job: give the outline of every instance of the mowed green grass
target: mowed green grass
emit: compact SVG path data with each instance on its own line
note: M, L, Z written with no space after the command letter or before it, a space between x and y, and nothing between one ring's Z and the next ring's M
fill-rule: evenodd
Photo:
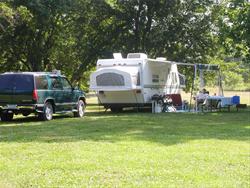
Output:
M210 187L250 187L250 109L239 111L201 114L189 113L175 113L153 114L146 112L128 112L117 114L100 111L95 107L90 106L88 111L83 119L68 117L57 117L49 122L41 122L32 117L15 119L12 123L0 123L0 187Z

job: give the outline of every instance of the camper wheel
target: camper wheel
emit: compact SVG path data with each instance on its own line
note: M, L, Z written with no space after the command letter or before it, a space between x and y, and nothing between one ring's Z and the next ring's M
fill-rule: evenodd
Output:
M111 111L115 113L122 112L123 108L121 107L111 107L111 109L110 107Z

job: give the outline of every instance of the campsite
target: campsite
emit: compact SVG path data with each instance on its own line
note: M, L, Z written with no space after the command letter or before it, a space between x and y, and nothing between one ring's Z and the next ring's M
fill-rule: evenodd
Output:
M0 5L0 188L46 187L75 188L81 187L140 188L162 187L199 188L250 187L250 24L250 0L73 0L1 0Z
M219 80L218 88L209 88L212 93L218 91L218 96L206 95L207 99L202 102L206 108L207 100L214 100L219 101L222 108L201 109L197 102L197 97L193 98L195 92L186 93L181 89L186 86L179 79L184 79L184 75L178 76L176 62L168 62L162 59L149 60L149 65L162 68L150 73L139 72L133 63L135 62L143 65L142 61L148 61L144 57L104 60L110 64L111 68L105 64L104 68L90 76L90 80L98 91L87 94L82 100L86 101L87 107L81 112L81 116L74 116L70 111L63 115L48 114L50 118L38 119L39 113L47 113L46 106L34 114L28 114L24 117L16 113L22 108L15 99L15 107L2 105L1 113L16 114L13 119L1 119L0 124L1 141L0 162L0 187L20 187L24 186L45 187L76 187L80 186L87 187L166 187L170 185L176 187L215 187L219 186L248 187L249 183L249 126L249 108L238 109L237 105L250 104L249 92L224 92ZM163 92L171 97L178 95L185 101L191 101L184 110L175 105L174 101L168 104L167 108L172 107L174 111L167 111L163 109L164 102L159 104L153 100L156 94L160 96ZM46 91L44 86L41 90L35 85L36 99L42 98L42 104L55 100L50 105L61 105L51 94L48 101L43 92L55 92L49 86ZM149 87L145 87L146 83L151 81L151 77L147 78L149 74L158 75L158 80L162 80L162 76L167 79L161 82L166 85L159 89L158 81ZM49 79L60 78L66 80L60 73L35 73L35 77L36 81L46 74ZM0 75L0 80L7 76L27 77L34 73L8 73ZM139 100L134 100L133 92L142 102L144 96L148 100L145 107ZM200 80L196 80L203 89L204 81L201 75L205 69L200 70ZM114 110L113 101L123 107L122 111ZM66 88L70 87L68 93L79 92L67 83ZM113 90L118 93L108 98L104 95ZM61 97L64 90L57 86L57 92ZM133 69L125 67L132 61ZM109 107L100 101L109 101ZM232 102L234 97L238 99L237 103ZM14 92L13 97L18 98ZM112 61L118 62L117 66ZM116 70L111 70L114 65ZM144 75L145 78L136 76ZM99 60L96 66L100 66ZM98 76L102 76L98 82ZM2 91L1 97L5 96ZM122 80L127 80L127 84ZM7 84L11 86L11 81ZM119 84L124 82L124 86Z
M249 187L249 110L216 112L203 114L185 113L169 113L153 114L149 112L139 112L129 111L117 114L101 109L97 106L88 106L84 119L73 118L69 116L57 116L53 121L45 122L38 121L35 117L19 118L10 123L0 123L1 140L0 177L1 187L8 187L36 186L45 187L76 187L80 185L84 187L165 187L171 185L177 187L226 187ZM248 93L244 98L249 102ZM91 98L90 101L95 102L97 98Z

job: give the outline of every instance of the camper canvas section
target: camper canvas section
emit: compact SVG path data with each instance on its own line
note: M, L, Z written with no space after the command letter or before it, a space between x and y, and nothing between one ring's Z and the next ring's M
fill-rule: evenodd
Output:
M98 60L97 63L97 70L90 75L90 89L97 91L123 91L128 90L141 89L141 75L140 75L142 64L144 63L143 60L129 60L125 59L119 60L112 59L108 60Z
M99 102L107 108L111 108L113 106L121 106L123 107L128 106L132 106L140 104L144 104L144 100L142 92L141 80L142 80L141 74L141 70L144 63L144 59L129 59L113 59L97 60L97 70L91 74L90 79L90 89L96 91Z

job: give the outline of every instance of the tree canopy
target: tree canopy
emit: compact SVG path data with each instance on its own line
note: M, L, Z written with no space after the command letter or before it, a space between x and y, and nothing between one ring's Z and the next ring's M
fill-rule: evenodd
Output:
M248 0L227 0L221 1L205 0L130 0L34 0L2 0L0 4L0 72L9 71L50 71L54 69L61 69L63 73L70 77L74 83L86 83L86 72L94 68L97 58L110 58L113 52L121 52L125 54L131 52L145 52L152 58L159 57L165 57L170 60L192 63L209 63L213 58L222 61L227 59L244 61L248 67L250 59L249 51L250 39L250 6ZM187 68L184 73L190 74ZM248 80L246 75L243 80Z

